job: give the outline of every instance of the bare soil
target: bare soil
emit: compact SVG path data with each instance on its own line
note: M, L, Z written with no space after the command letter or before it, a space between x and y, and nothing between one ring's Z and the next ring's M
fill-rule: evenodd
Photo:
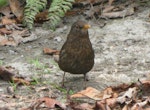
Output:
M95 64L92 70L88 73L89 79L86 86L91 86L100 90L101 90L108 86L112 86L117 85L123 83L130 83L135 82L139 79L145 78L150 72L150 22L148 22L150 9L146 8L138 11L138 12L131 16L123 18L106 20L91 20L87 21L93 26L89 29L90 38L94 48L95 52ZM6 94L10 96L4 101L0 99L0 107L6 106L12 110L16 110L23 107L28 107L33 101L33 100L44 96L57 97L58 100L65 100L65 95L68 89L71 89L73 93L79 91L83 89L83 75L78 75L66 74L66 79L65 81L66 89L63 89L60 87L63 73L59 68L57 64L54 60L52 56L43 54L43 48L46 47L59 50L65 41L68 33L70 29L71 24L80 17L68 17L65 24L63 24L54 32L47 30L45 30L40 27L36 27L35 31L33 33L39 38L34 41L26 43L23 43L16 47L10 47L8 46L0 47L0 59L3 63L3 66L11 66L17 69L19 74L27 78L33 79L37 81L35 85L31 86L18 86L13 94L9 94L7 90L10 87L14 86L13 84L4 81L0 81L0 93L2 98ZM98 24L103 24L104 22L107 24L103 27ZM44 91L41 87L45 87Z

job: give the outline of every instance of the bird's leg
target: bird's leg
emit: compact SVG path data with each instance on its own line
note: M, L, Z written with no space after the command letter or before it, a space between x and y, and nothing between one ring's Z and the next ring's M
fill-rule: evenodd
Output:
M64 71L62 82L62 87L64 87L64 81L65 77L65 73Z
M87 84L86 86L87 78L86 74L84 74L84 89L86 89L86 88Z

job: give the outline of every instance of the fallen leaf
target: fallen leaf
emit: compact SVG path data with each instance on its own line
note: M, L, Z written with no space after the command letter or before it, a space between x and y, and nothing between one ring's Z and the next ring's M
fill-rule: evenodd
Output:
M103 99L111 98L113 94L112 88L110 87L109 87L104 90Z
M99 14L100 16L101 10L100 12L100 7L98 6L93 6L95 7L91 8L90 9L85 11L84 14L85 16L86 14L87 18L93 18L98 16Z
M38 37L35 33L31 33L30 36L26 37L23 37L21 41L21 42L25 43L37 40L37 39L41 37Z
M4 46L7 45L11 46L10 45L12 46L16 46L17 45L14 40L14 39L10 37L11 38L7 38L4 36L0 36L0 45Z
M105 9L103 11L103 13L106 13L112 11L114 8L114 6L109 6L105 7Z
M32 108L36 108L40 107L40 105L44 103L46 107L51 108L49 109L53 109L57 107L56 106L62 109L66 109L66 106L63 104L62 104L56 100L54 99L52 99L48 97L44 97L39 99L32 105Z
M20 84L23 85L30 85L30 82L22 78L14 77L12 79L14 83L16 83L20 85Z
M45 10L45 11L38 13L35 17L35 21L39 23L39 22L43 22L48 20L48 10Z
M107 105L112 108L116 106L117 103L117 99L115 98L107 98L109 99L105 99Z
M129 109L128 105L125 105L122 110L129 110Z
M139 85L141 89L143 95L145 96L149 96L150 92L150 81L148 80L144 80L140 82L142 83Z
M4 35L7 34L11 34L13 32L9 30L8 30L5 28L0 28L0 34ZM0 35L0 37L1 37L1 36Z
M136 83L126 84L123 83L123 84L113 87L112 88L112 89L114 92L119 94L119 93L127 91L129 88L137 87L137 84Z
M145 101L139 102L133 105L132 110L136 110L137 108L141 108L146 106L149 102L150 98L147 98Z
M0 110L11 110L8 108L4 107L0 107Z
M34 110L31 108L23 108L20 110Z
M115 0L109 0L109 4L108 2L109 6L111 6L114 1Z
M11 16L11 10L9 6L4 7L0 8L0 13L1 13L7 17L10 18Z
M86 103L82 103L82 104L77 105L74 107L72 108L75 110L93 110L93 106L89 105L91 104Z
M9 18L5 16L6 17L3 17L1 22L2 22L3 25L10 25L17 22L15 21L17 20L11 19Z
M18 26L14 23L10 24L12 25L5 25L6 29L11 30L18 30L22 31L24 29Z
M124 95L117 98L117 102L123 104L121 103L125 103L128 104L132 102L132 100L134 100L137 94L137 87L132 87L134 88L129 88L128 91L127 91L123 94Z
M100 101L97 101L95 105L95 106L94 110L106 110L105 105L106 104Z
M45 91L49 90L48 87L40 87L36 89L36 92Z
M121 18L135 14L134 13L134 7L129 7L131 8L127 8L126 10L114 12L102 13L100 17L105 18L120 18L121 16Z
M75 3L73 4L81 4L83 5L94 4L92 5L97 4L103 2L103 0L75 0Z
M145 84L150 85L150 80L145 80L140 82L142 82L142 84Z
M102 95L100 91L96 90L95 88L89 87L87 88L86 89L79 92L75 94L71 95L71 98L75 98L88 97L95 100L99 100L102 99ZM101 97L100 98L100 96L101 96Z
M19 0L9 0L9 2L11 10L13 13L17 18L17 19L21 21L22 20L23 12L23 7L21 7L21 2L20 4Z
M53 54L58 55L59 53L59 51L57 50L52 49L44 47L46 48L43 49L44 53L44 54L53 55Z
M24 43L33 41L38 39L38 37L34 34L32 33L29 37L29 32L28 34L26 30L20 30L22 31L18 30L14 30L16 31L13 31L10 35L6 37L4 36L0 36L0 45L6 46L4 45L14 46L18 46L22 41ZM28 35L28 37L23 37L27 35Z

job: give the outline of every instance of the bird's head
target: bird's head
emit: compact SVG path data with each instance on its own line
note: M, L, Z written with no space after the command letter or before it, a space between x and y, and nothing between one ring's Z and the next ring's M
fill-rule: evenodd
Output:
M71 31L70 32L75 34L77 37L77 35L83 37L80 35L87 35L88 34L88 30L91 26L84 21L79 20L73 24L71 28Z

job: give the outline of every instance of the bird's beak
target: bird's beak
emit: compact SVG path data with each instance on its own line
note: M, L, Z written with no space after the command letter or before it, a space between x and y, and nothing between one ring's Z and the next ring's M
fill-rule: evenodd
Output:
M83 29L87 29L91 27L89 24L85 24L83 27Z

